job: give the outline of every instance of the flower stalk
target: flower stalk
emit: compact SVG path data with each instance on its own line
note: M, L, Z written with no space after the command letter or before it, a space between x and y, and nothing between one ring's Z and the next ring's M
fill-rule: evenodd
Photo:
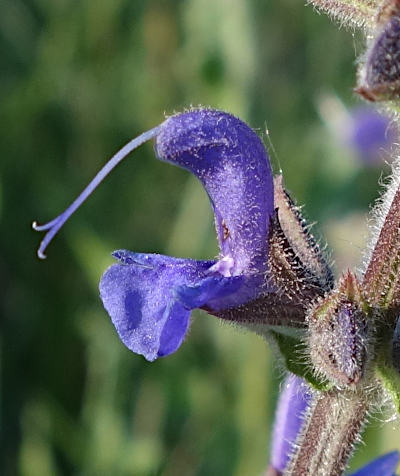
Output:
M369 406L368 399L362 390L353 391L349 390L339 391L333 390L326 392L316 392L306 415L304 424L296 444L297 449L294 453L288 468L284 473L284 476L340 476L346 469L348 460L359 437L365 422Z

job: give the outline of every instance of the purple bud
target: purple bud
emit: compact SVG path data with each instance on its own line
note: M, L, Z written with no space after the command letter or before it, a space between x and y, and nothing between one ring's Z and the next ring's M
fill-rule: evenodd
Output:
M397 99L400 91L400 20L399 13L395 9L375 38L367 53L365 63L360 73L359 85L356 91L366 99L373 102L383 100Z
M339 283L339 291L334 292L322 301L314 310L309 319L309 349L311 360L316 371L326 378L339 386L357 384L364 375L367 362L368 331L367 320L362 304L348 289L357 286L355 277L349 274Z

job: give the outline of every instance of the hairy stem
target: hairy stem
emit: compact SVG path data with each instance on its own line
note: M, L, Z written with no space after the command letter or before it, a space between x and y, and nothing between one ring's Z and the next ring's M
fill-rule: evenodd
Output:
M308 3L313 5L323 12L325 12L339 20L343 24L364 28L368 30L372 29L374 25L374 20L378 10L379 3L374 0L308 0Z
M296 444L296 449L288 468L285 472L285 476L311 475L316 476L339 476L343 474L346 468L348 460L357 441L366 418L368 403L361 391L330 391L323 393L316 394L306 416L304 425Z
M400 307L400 281L399 277L400 259L400 235L399 231L400 223L400 190L398 177L394 176L391 187L389 187L384 199L382 207L382 211L389 208L382 224L380 232L365 273L363 279L363 290L371 305L390 310L397 317L398 311ZM398 187L394 194L393 187Z

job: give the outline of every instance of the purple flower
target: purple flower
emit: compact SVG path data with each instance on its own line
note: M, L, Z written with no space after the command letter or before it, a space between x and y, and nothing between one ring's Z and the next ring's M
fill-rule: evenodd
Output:
M188 328L191 309L202 308L225 319L232 319L237 309L237 320L255 320L259 312L260 319L266 320L265 308L260 312L260 299L272 296L275 303L280 297L276 295L268 277L268 244L271 218L274 213L273 182L271 169L266 151L259 137L242 121L227 113L209 109L196 109L168 118L164 123L133 140L112 158L68 209L58 217L45 225L33 225L36 230L47 231L37 254L44 258L44 250L63 224L113 168L133 149L151 138L156 138L155 150L159 159L187 169L199 178L207 193L214 211L220 254L217 260L199 261L152 254L143 254L120 250L112 254L120 263L111 266L104 274L100 283L100 295L122 341L130 349L151 361L174 352L181 345ZM257 304L247 317L243 306L252 302Z
M395 476L396 469L398 465L399 461L399 451L393 451L376 459L351 475L352 476Z
M398 138L398 134L389 118L371 107L363 105L347 109L335 95L322 95L318 103L320 115L336 141L352 151L363 166L370 167L381 166L384 160L391 160L390 153L393 146Z
M137 254L126 251L118 251L113 254L121 263L112 266L105 272L100 283L100 295L121 339L128 348L150 360L173 353L181 344L188 328L191 309L205 308L212 313L236 307L255 299L269 288L266 280L269 224L273 209L273 186L271 170L266 152L260 139L246 124L231 115L218 111L202 109L180 114L169 118L161 126L156 138L155 151L160 159L186 169L196 175L205 188L214 211L216 228L220 251L219 259L215 261L199 261L173 258L169 256Z
M218 259L207 261L175 258L163 255L134 253L126 250L118 250L112 254L119 262L106 271L100 282L100 296L122 341L130 349L151 361L174 352L181 344L187 332L191 310L200 308L222 319L234 321L263 334L272 326L304 327L307 307L315 298L323 296L333 285L333 275L299 211L283 187L282 176L273 179L267 154L261 140L250 127L230 114L212 109L195 109L171 117L157 127L132 140L105 165L81 194L62 214L44 225L32 224L35 230L47 232L39 247L38 254L43 259L45 249L61 227L109 173L117 165L134 149L149 139L156 138L155 150L159 159L187 169L199 179L207 192L214 212L216 229L220 252ZM281 339L278 344L283 352L285 348L291 353L292 345Z
M275 420L272 438L272 442L270 464L278 474L283 472L289 461L290 456L293 452L296 439L301 427L306 410L311 399L310 389L304 380L290 373L282 385L282 391L279 398L275 416Z
M388 118L378 113L377 111L367 107L362 107L355 109L352 113L352 117L351 126L348 132L348 139L349 143L355 150L364 163L368 166L380 165L382 162L382 154L388 153L396 138L395 130L390 126L390 122Z
M299 435L305 415L308 407L311 403L312 392L307 383L302 379L292 374L290 374L285 381L278 401L272 438L270 465L267 472L268 476L281 476L289 462L290 456L294 452L297 436ZM395 472L399 461L399 451L393 451L378 458L354 473L350 476L395 476Z

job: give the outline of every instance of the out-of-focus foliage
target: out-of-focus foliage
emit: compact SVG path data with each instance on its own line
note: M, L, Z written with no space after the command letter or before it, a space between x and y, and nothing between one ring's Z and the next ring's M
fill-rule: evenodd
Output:
M286 184L329 240L341 266L357 263L365 230L363 217L378 192L377 182L381 169L366 169L334 139L319 116L319 97L327 93L339 96L349 108L356 104L351 92L354 81L353 63L361 42L300 2L269 0L80 0L4 0L0 5L0 149L0 280L2 328L1 343L1 438L0 473L5 476L112 475L259 475L266 465L274 404L283 370L270 349L259 337L242 332L198 312L188 342L174 355L151 364L131 353L121 344L98 297L97 283L103 270L111 261L110 252L118 248L165 253L197 258L213 257L217 251L207 198L199 185L182 170L154 161L151 146L145 145L116 170L49 247L47 261L40 263L35 254L40 237L29 229L31 220L50 220L70 202L113 152L135 135L163 121L163 116L193 104L209 105L235 113L263 133L268 128L277 156L266 138L275 170L284 169ZM375 423L356 459L356 465L400 444L388 430Z

